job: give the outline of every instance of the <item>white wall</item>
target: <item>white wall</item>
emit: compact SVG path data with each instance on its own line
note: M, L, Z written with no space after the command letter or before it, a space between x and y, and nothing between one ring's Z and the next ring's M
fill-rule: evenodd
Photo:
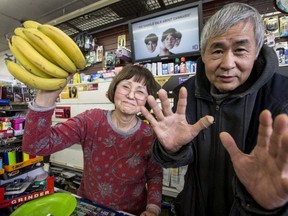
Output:
M4 59L6 58L5 53L9 54L10 56L11 54L10 50L8 50L6 51L0 52L0 82L3 81L5 81L12 82L14 78L13 77L9 72L5 64L5 60Z
M89 109L96 108L111 110L114 109L114 106L105 95L110 85L110 81L98 82L98 89L91 91L78 91L78 98L70 99L60 99L60 103L57 103L57 108L62 106L67 107L67 106L71 108L70 112L72 117ZM72 168L83 169L83 155L82 148L79 144L75 144L75 145L58 152L52 154L50 158L51 162L62 165ZM53 125L59 122L65 121L68 119L55 118L55 111L52 118L52 123Z

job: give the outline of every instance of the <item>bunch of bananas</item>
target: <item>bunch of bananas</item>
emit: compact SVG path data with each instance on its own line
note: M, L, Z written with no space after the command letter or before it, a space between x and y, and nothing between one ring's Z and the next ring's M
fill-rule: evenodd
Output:
M67 77L71 74L73 74L80 70L84 69L86 64L85 58L77 44L66 34L58 28L47 24L41 24L35 21L28 20L23 23L23 27L19 27L14 30L14 34L8 41L9 47L12 53L18 62L18 64L10 60L5 61L8 71L18 80L22 82L29 87L44 90L56 90L65 87L67 83Z

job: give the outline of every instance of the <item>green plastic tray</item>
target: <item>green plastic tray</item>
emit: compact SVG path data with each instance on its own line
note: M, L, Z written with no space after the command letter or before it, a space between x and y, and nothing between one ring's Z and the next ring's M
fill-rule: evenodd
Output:
M56 193L39 198L30 201L22 205L13 212L10 216L46 216L50 214L52 216L70 216L73 212L76 207L77 203L77 200L73 195L65 193Z

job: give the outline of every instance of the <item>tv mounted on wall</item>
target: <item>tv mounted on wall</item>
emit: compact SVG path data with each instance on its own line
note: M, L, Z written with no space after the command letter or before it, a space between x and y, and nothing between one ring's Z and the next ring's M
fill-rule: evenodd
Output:
M202 27L202 2L200 1L191 4L187 4L179 7L156 13L148 16L135 19L129 22L129 29L131 48L132 58L133 62L138 63L152 62L189 56L200 55L200 34Z

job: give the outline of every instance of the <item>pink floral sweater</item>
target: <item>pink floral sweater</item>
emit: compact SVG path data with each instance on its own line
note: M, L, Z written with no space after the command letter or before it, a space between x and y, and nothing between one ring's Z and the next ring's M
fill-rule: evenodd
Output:
M99 204L115 209L124 211L138 215L145 210L147 205L155 205L160 207L162 195L162 168L154 162L151 153L151 148L154 138L154 133L150 126L139 119L137 124L134 128L127 132L123 132L119 130L113 125L111 117L111 111L96 109L88 110L64 122L51 126L51 119L54 109L40 111L29 105L29 110L26 117L22 146L23 151L35 155L40 155L45 156L64 149L74 144L81 143L84 155L84 163L82 180L78 191L78 195Z

